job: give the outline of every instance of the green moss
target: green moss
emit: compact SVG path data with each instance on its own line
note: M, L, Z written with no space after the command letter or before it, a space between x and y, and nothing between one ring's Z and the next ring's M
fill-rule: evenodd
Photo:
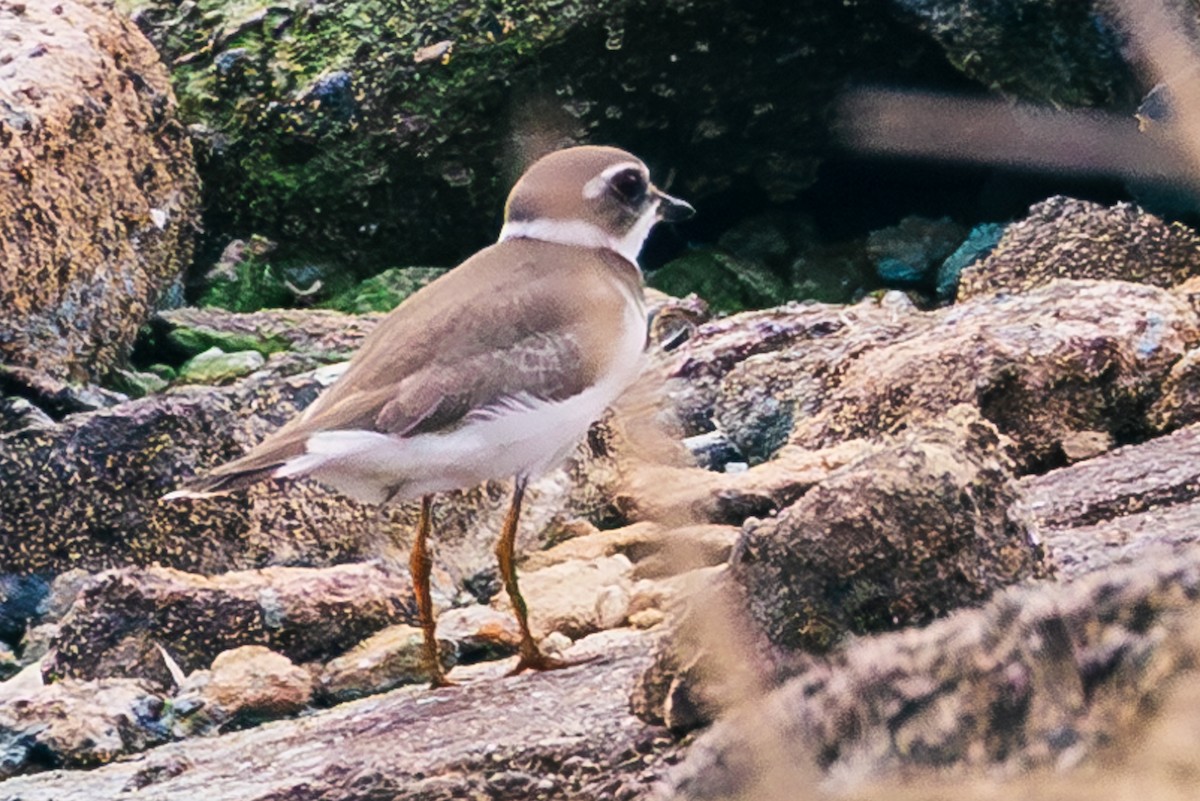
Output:
M226 353L233 353L241 351L254 351L266 356L291 349L289 343L282 337L267 335L241 333L194 327L177 327L168 332L168 338L176 345L188 353L194 355L215 348Z
M447 271L443 268L429 267L410 267L406 268L393 268L370 278L339 294L323 305L328 308L348 313L361 314L371 312L386 312L391 310L412 294Z
M648 279L649 286L679 297L694 291L715 310L729 312L779 305L788 299L788 288L784 281L765 268L749 261L741 260L715 250L695 250L654 272Z

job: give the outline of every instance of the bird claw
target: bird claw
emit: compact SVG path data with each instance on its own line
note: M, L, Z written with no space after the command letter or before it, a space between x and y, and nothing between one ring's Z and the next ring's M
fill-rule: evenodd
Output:
M595 655L578 659L566 660L548 656L538 650L527 653L522 653L516 666L505 675L508 676L515 676L527 670L541 671L558 670L592 662L597 659L599 655Z

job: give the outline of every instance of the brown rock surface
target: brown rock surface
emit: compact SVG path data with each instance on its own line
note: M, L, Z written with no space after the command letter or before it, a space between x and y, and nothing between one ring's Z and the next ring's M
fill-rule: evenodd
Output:
M995 250L986 258L962 271L957 297L959 302L1001 292L1025 292L1059 278L1084 279L1116 279L1172 287L1200 271L1200 240L1192 230L1179 223L1168 223L1126 202L1108 208L1088 201L1056 196L1030 207L1029 216L1007 227Z
M1067 461L1063 446L1082 432L1105 432L1119 442L1148 435L1151 426L1145 414L1174 363L1200 340L1200 320L1186 303L1171 293L1155 287L1128 283L1060 280L1024 294L978 299L931 314L936 325L867 352L849 365L816 414L799 422L791 441L810 448L825 447L850 438L876 436L899 427L937 418L959 402L975 405L1013 444L1020 472L1051 468Z
M189 136L176 118L175 102L166 68L137 28L105 3L92 0L57 0L53 2L0 2L0 24L5 36L5 59L0 68L0 173L6 176L0 190L0 360L58 379L79 382L99 380L126 356L139 329L162 294L189 263L198 219L198 184Z
M1145 443L1124 447L1083 463L1022 479L1019 484L1021 496L1016 513L1029 520L1033 532L1044 544L1053 563L1065 578L1171 553L1183 554L1193 549L1200 536L1200 427L1192 426Z
M858 640L827 658L811 658L795 667L795 677L713 728L692 746L689 756L657 798L720 799L767 797L760 782L786 778L794 766L816 762L834 780L854 782L921 768L969 768L1002 767L1007 774L1039 766L1070 765L1130 731L1171 687L1171 679L1194 668L1200 658L1200 635L1196 623L1200 561L1194 551L1179 559L1157 560L1086 577L1067 585L1048 583L1009 589L978 610L967 610L927 627Z
M60 423L24 428L2 435L0 450L0 565L13 572L56 572L77 567L93 570L116 566L158 564L206 573L276 564L324 565L406 551L416 526L417 503L379 508L354 502L312 482L265 482L228 496L163 504L159 499L186 478L235 457L308 405L331 379L327 369L292 376L258 375L230 386L179 389L97 412L73 415ZM530 485L519 537L522 548L545 537L563 521L577 515L600 518L607 514L614 475L602 433L581 446L565 467ZM441 496L435 501L433 547L438 566L455 582L494 566L493 544L506 513L510 490L502 481Z
M62 772L12 779L1 787L4 797L32 801L91 801L128 795L155 801L186 798L227 801L273 798L303 801L338 798L443 799L467 797L592 799L643 795L661 763L661 752L672 745L661 729L647 727L629 713L626 700L632 683L647 664L648 639L645 634L625 631L593 636L573 647L571 658L600 657L594 662L564 670L499 679L503 665L480 666L475 680L446 690L404 689L263 727L168 745L146 756L87 772Z
M340 702L384 692L406 684L427 684L432 676L424 663L423 648L423 633L420 628L403 624L386 627L364 640L345 653L329 661L321 671L318 681L319 692L327 701ZM439 627L439 648L444 670L449 670L454 663L454 644L444 639L444 634Z
M250 723L290 716L302 710L308 705L314 689L314 679L308 671L295 665L285 656L260 645L247 645L221 652L212 662L208 678L199 694L208 715L237 723Z
M74 607L64 618L44 670L47 676L84 678L107 677L142 677L168 687L172 681L157 646L161 645L186 673L207 667L220 652L244 645L265 645L298 662L331 657L391 623L415 619L411 587L406 573L402 578L374 564L356 564L325 568L278 568L230 573L210 578L166 568L124 569L102 573L81 593Z
M1018 495L1001 439L992 425L979 419L973 408L962 406L951 409L945 420L883 441L873 453L840 469L773 518L747 521L731 562L731 577L744 593L750 617L773 643L786 649L824 650L847 634L864 634L927 622L965 605L975 605L1003 586L1046 572L1024 522L1008 511Z

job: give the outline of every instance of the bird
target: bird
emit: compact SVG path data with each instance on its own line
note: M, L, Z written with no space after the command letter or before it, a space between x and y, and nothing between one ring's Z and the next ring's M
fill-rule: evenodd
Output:
M520 592L514 558L515 534L528 481L561 464L597 419L640 374L649 337L639 253L652 228L661 221L678 222L694 215L694 207L653 185L646 163L620 148L585 144L548 153L529 166L509 191L499 239L404 300L369 333L342 373L308 408L243 455L163 496L164 501L221 495L261 480L307 477L361 501L379 504L420 499L420 512L409 564L423 640L422 655L433 687L450 686L439 659L430 593L432 506L435 493L472 487L493 480L513 480L513 492L494 553L520 631L517 665L509 672L556 669L576 664L542 653L530 631L526 602Z

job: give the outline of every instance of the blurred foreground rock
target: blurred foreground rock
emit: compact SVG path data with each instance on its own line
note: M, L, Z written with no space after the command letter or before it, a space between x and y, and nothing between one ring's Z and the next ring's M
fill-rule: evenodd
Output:
M136 27L101 0L62 0L54 2L0 2L0 26L4 31L4 57L0 69L0 171L7 179L0 183L0 363L34 371L26 380L20 372L3 374L0 386L97 381L104 378L127 357L142 323L190 263L199 215L199 184L185 127L180 123L168 74L154 50Z

